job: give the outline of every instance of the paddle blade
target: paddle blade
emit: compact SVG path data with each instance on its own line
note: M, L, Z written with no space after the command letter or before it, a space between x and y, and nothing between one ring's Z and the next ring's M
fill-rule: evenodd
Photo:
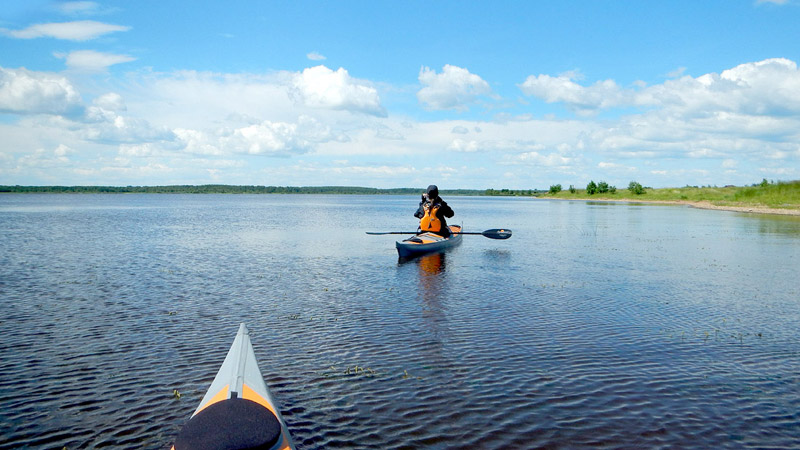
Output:
M508 229L490 229L482 232L481 234L487 238L496 239L509 239L512 235L512 231Z

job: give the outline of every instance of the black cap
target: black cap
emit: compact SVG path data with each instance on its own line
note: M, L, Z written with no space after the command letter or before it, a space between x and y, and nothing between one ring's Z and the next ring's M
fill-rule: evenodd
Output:
M438 187L435 185L429 185L427 189L426 193L429 198L434 198L438 197L439 192L438 191Z

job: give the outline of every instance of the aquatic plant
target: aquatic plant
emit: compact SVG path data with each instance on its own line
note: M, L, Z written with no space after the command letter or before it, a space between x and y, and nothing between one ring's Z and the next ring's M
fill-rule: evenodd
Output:
M330 378L335 378L357 376L373 377L378 376L378 372L369 367L364 367L357 364L355 365L348 365L343 371L334 366L329 366L330 371L321 373L323 377Z

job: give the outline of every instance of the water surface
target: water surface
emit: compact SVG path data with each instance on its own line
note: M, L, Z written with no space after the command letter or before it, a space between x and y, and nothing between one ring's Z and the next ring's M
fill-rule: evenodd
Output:
M443 254L399 262L392 236L367 236L364 232L414 229L415 196L215 195L1 195L0 200L0 448L167 448L204 394L242 321L248 324L263 374L300 449L335 448L785 448L800 448L800 220L670 206L553 201L518 198L447 197L467 231L506 227L515 231L507 242L466 235L462 245Z

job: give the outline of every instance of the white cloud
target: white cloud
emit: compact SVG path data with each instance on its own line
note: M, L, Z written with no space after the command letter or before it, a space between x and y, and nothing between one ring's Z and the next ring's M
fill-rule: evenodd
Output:
M301 105L293 104L288 95L296 73L284 72L269 75L247 74L222 74L209 72L181 71L167 74L161 73L145 74L125 96L130 110L145 114L153 121L158 121L172 128L186 128L199 129L217 126L220 121L256 123L266 119L276 121L294 121L299 113L303 113Z
M11 37L21 39L31 39L45 37L67 40L78 41L84 41L91 40L109 33L121 31L129 31L131 27L86 20L86 21L35 24L21 30L10 30L4 29L0 30L5 34Z
M81 96L72 84L63 76L42 72L29 71L23 68L17 69L8 69L0 67L0 112L6 112L24 114L73 114L81 110L82 104Z
M634 171L637 169L634 167L626 166L622 164L609 162L599 162L597 165L598 168L609 170L622 171Z
M297 74L293 79L291 93L297 102L309 107L357 112L378 116L385 117L387 112L381 105L377 90L366 82L352 78L346 70L341 68L335 71L321 65L305 69L301 74Z
M121 95L112 92L100 96L96 98L93 102L94 105L99 107L105 110L117 112L126 111L127 108L123 99Z
M234 129L199 130L191 129L173 129L176 139L161 146L147 146L129 147L125 149L126 154L134 156L152 155L160 152L176 150L181 152L200 155L217 155L242 154L272 156L288 156L306 153L312 150L317 144L336 139L330 129L311 117L302 116L294 123L266 121Z
M722 163L722 167L728 169L732 169L737 167L738 163L739 162L733 159L724 159Z
M775 58L752 63L746 63L719 73L709 73L696 78L688 76L668 80L661 85L623 89L612 80L600 81L590 86L582 86L574 80L574 73L555 77L544 74L529 77L519 86L524 94L539 98L548 103L563 103L570 109L580 113L591 113L599 110L620 107L661 108L673 114L688 115L706 115L716 112L740 113L753 115L784 114L800 114L800 72L794 62L784 58Z
M454 139L451 143L447 148L450 150L458 152L476 152L481 150L481 145L477 140L472 140Z
M685 73L687 68L685 67L680 67L670 72L666 75L669 78L676 78L681 77Z
M68 146L63 144L59 144L57 148L54 151L54 155L58 157L64 158L70 154L74 153L74 150Z
M71 69L82 71L95 72L105 71L108 67L112 65L134 61L136 58L126 55L107 53L90 50L81 50L71 52L67 54L59 53L55 53L54 56L65 60L66 66Z
M62 13L70 15L87 14L93 13L99 10L99 6L96 2L90 1L67 1L69 2L64 2L58 5L58 8Z
M433 110L451 110L464 111L468 109L468 105L481 96L490 95L492 91L488 83L479 76L471 73L466 69L450 65L445 65L442 72L438 74L433 70L427 67L422 67L418 78L423 87L416 95L420 103L427 108Z
M536 76L529 76L519 87L524 94L540 98L548 103L564 103L571 109L581 113L589 113L598 109L620 106L630 102L629 93L623 90L612 80L598 81L593 85L585 88L574 81L577 76L574 72L554 77L544 74Z
M111 144L155 142L162 141L174 141L174 134L167 127L152 124L147 120L136 117L125 117L98 107L93 106L87 108L86 123L82 130L82 134L85 140Z
M454 126L451 132L455 134L467 134L469 133L469 129L463 126Z
M575 159L566 157L557 153L542 154L534 151L535 152L527 152L520 154L513 158L513 163L529 164L548 167L565 167L571 165Z
M228 140L230 146L236 151L250 154L271 155L281 155L293 153L305 153L310 149L311 143L298 130L298 125L289 123L274 123L267 120L259 124L237 129Z
M319 61L326 60L325 56L315 51L312 51L306 55L309 60L315 61Z
M761 173L773 176L785 177L789 179L793 179L799 175L800 175L800 171L795 168L780 167L778 168L758 168Z

